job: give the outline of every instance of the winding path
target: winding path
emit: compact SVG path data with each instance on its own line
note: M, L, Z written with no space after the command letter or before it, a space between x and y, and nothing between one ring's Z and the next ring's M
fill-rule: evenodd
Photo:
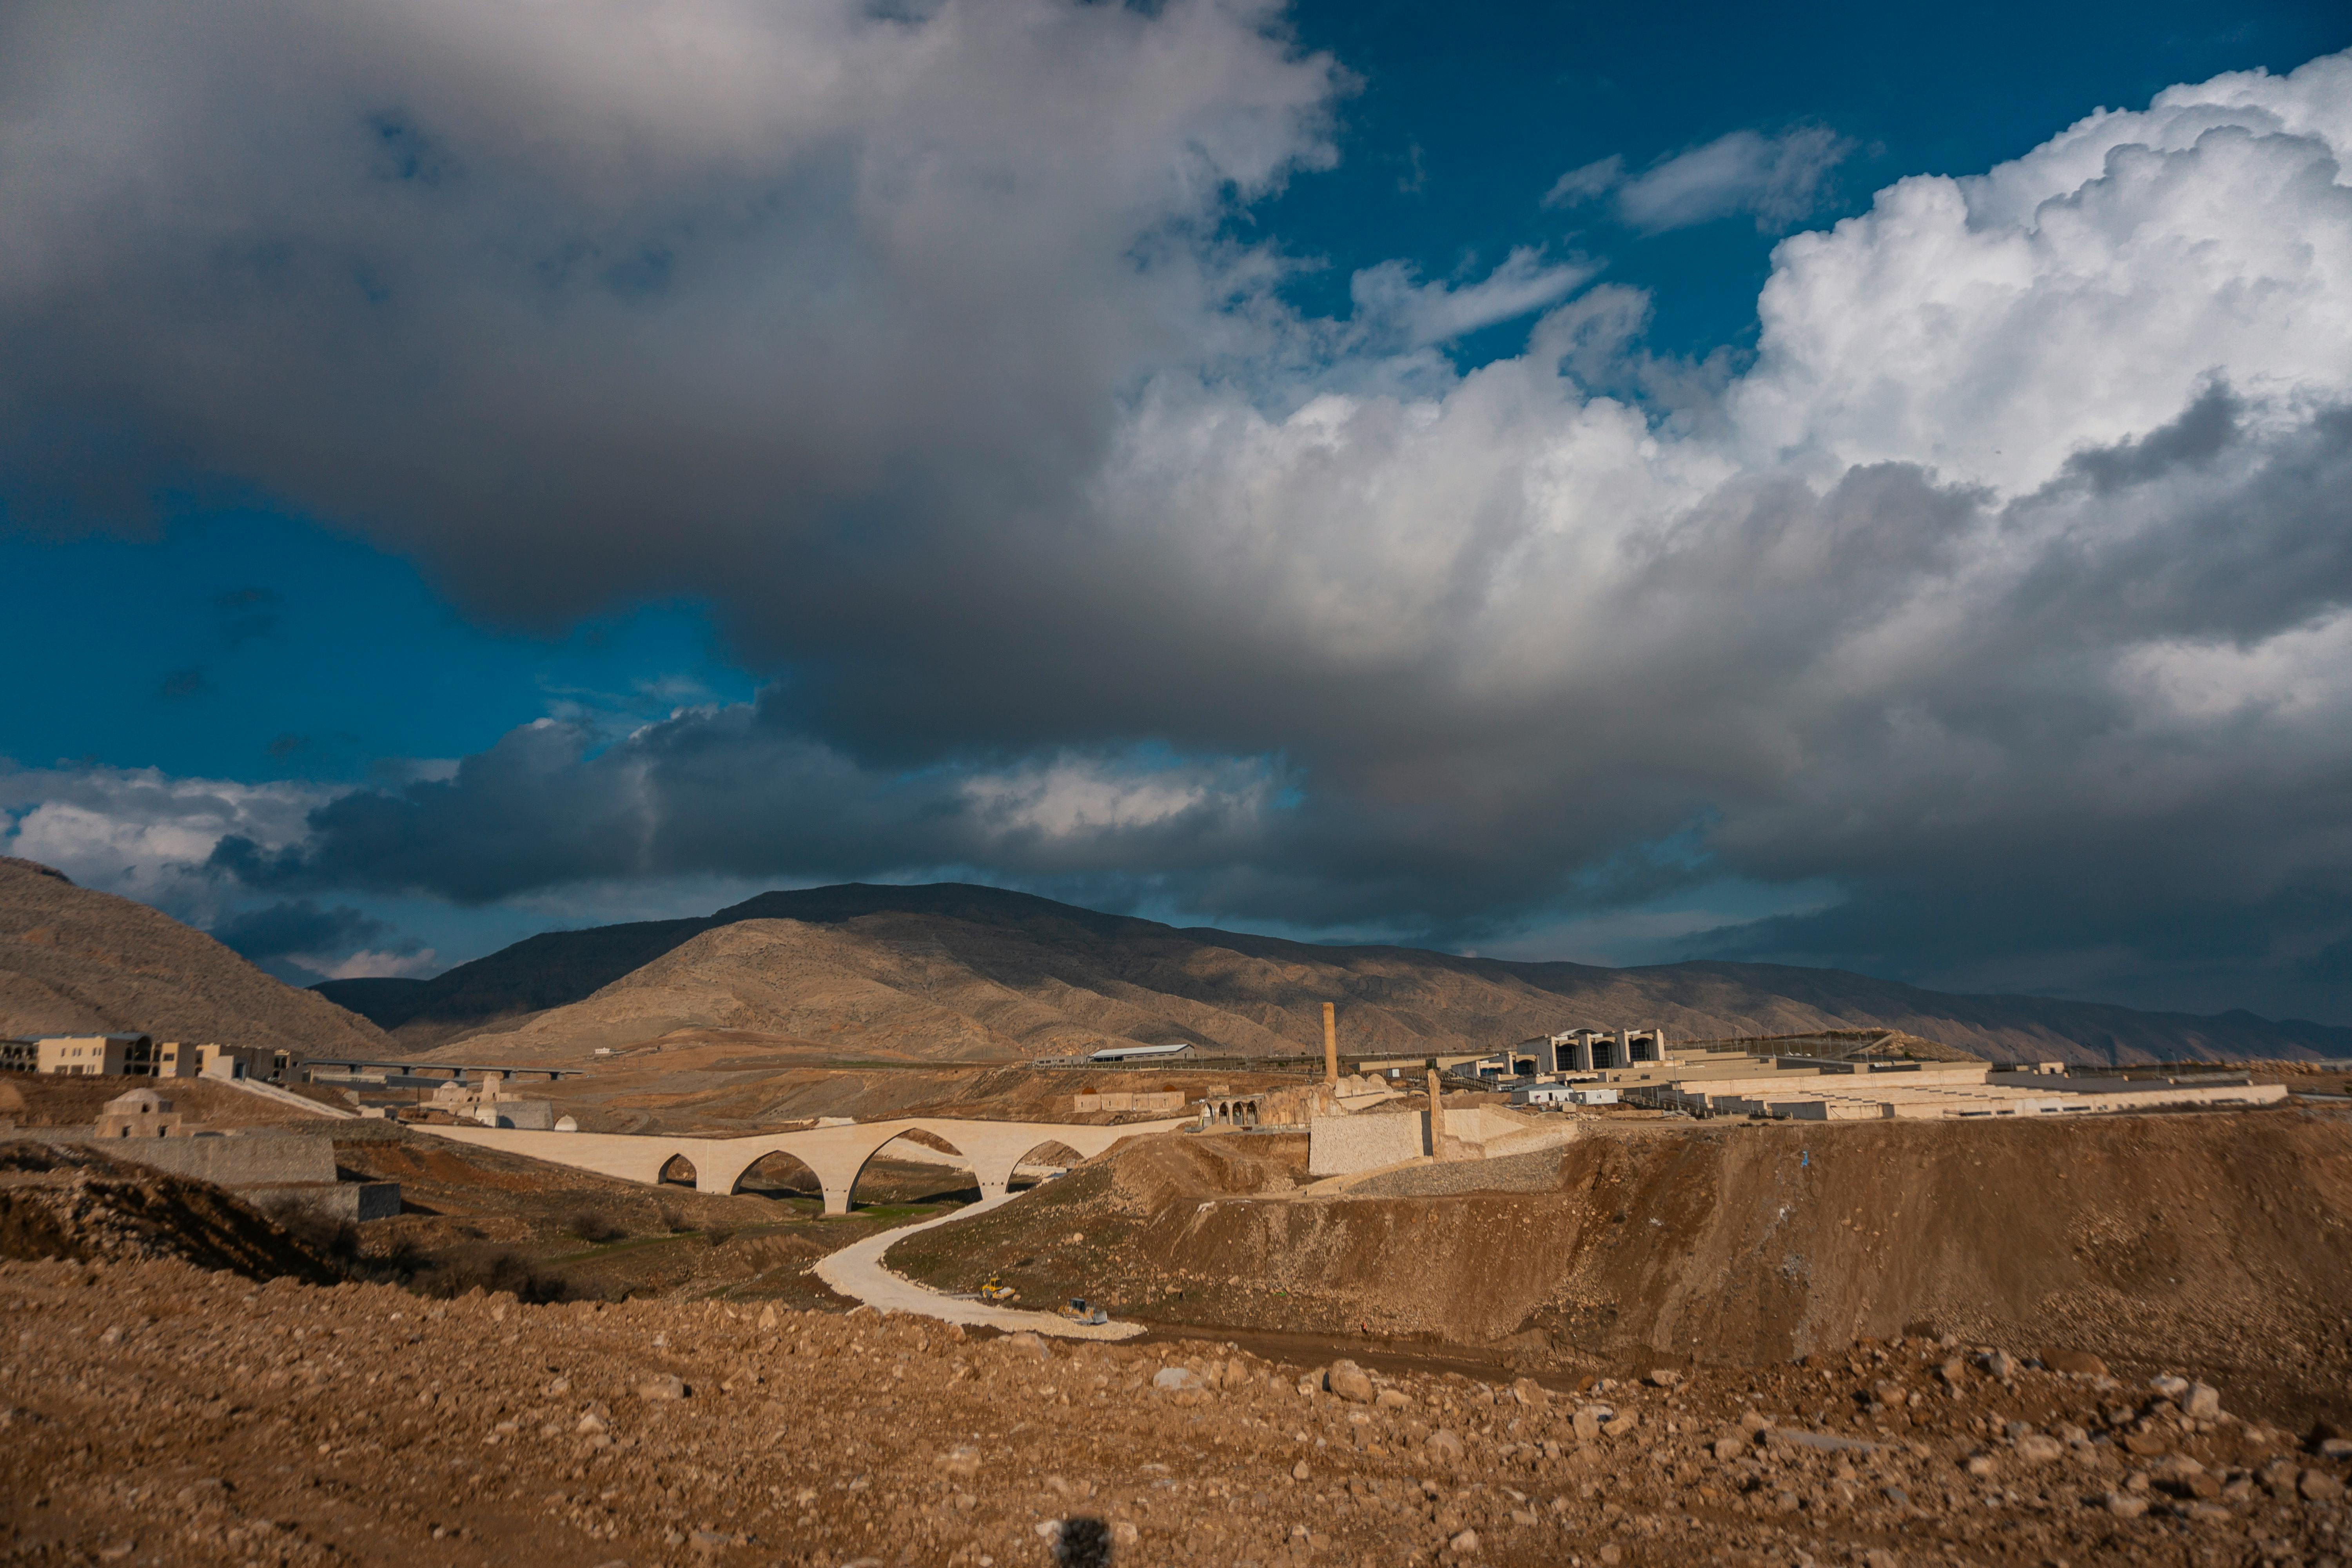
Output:
M888 1248L913 1234L982 1214L1012 1201L1019 1194L991 1196L950 1214L882 1232L829 1255L814 1265L814 1272L835 1290L879 1310L905 1312L966 1325L1092 1340L1122 1340L1146 1332L1144 1325L1115 1321L1100 1325L1078 1324L1051 1312L994 1306L982 1301L950 1296L908 1279L887 1268L882 1258Z

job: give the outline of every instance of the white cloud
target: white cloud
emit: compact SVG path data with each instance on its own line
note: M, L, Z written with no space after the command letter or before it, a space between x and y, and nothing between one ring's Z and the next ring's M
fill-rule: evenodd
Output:
M1104 833L1164 826L1188 814L1212 812L1222 818L1255 816L1262 808L1271 787L1264 769L1246 764L1208 768L1174 765L1165 759L1110 760L1065 756L1013 771L978 774L962 782L961 791L978 811L984 831L994 835L1032 834L1060 839L1079 839Z
M1612 209L1620 221L1644 233L1660 233L1740 215L1751 216L1761 232L1786 229L1812 214L1821 204L1829 174L1853 151L1853 143L1823 126L1800 126L1775 137L1744 128L1661 161L1628 178L1622 156L1612 155L1563 174L1544 197L1545 206L1571 206L1613 194Z
M1607 194L1622 183L1624 161L1622 155L1612 154L1562 174L1548 192L1542 205L1548 207L1574 205Z
M411 952L362 950L339 959L318 955L288 955L295 961L319 973L327 979L414 977L432 974L438 967L436 952L428 948Z
M49 770L14 769L0 762L0 852L55 866L83 885L151 903L206 924L225 908L222 888L203 868L215 844L227 834L240 834L275 849L302 838L308 812L333 792L295 784L249 784L231 781L171 777L154 769L63 768Z
M1520 247L1482 280L1455 287L1442 281L1416 283L1414 270L1406 263L1392 260L1355 273L1349 285L1356 323L1374 343L1388 349L1416 349L1450 342L1486 327L1523 317L1555 303L1594 275L1599 267L1587 262L1547 263L1540 249Z
M1922 462L1952 479L2019 492L2049 479L2071 450L2144 433L2172 418L2215 373L2288 423L2352 386L2352 196L2342 174L2352 134L2328 109L2352 91L2352 58L2316 60L2286 79L2241 75L2166 92L2147 113L2095 115L2020 159L1971 180L1915 175L1880 193L1870 213L1783 242L1763 296L1759 364L1732 398L1750 465L1793 454L1818 456L1827 468L1887 460Z

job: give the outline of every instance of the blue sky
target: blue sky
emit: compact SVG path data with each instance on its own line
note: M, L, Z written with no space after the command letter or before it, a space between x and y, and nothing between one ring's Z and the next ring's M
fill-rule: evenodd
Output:
M1938 554L1971 526L2018 538L2095 447L2132 457L2220 422L2251 486L2331 459L2333 383L2266 339L2184 323L2185 379L2141 402L2118 334L2116 379L2031 461L1961 374L1773 423L1802 353L1759 355L1759 293L1783 290L1789 344L1827 342L1838 289L1906 274L1856 309L1897 336L1937 288L1893 222L1817 250L1775 248L1864 214L1906 176L1983 177L2084 119L2233 72L2287 74L2352 42L2336 6L1610 11L1585 7L1194 5L1107 18L1034 0L1026 41L955 5L919 26L962 28L958 88L911 108L824 103L792 121L788 84L745 102L650 69L624 93L551 70L525 28L436 11L382 34L320 14L310 50L246 97L135 42L131 28L32 6L12 26L48 78L0 83L26 138L0 181L37 241L0 267L0 561L23 647L77 650L20 662L0 714L9 845L226 931L313 930L313 946L256 954L288 976L439 967L543 926L701 909L765 885L960 874L1191 922L1629 963L1704 952L1841 963L1934 984L2352 1017L2352 877L2293 865L2211 900L2069 895L2021 933L1982 845L2080 847L2075 888L2107 866L2070 816L2208 747L2277 744L2321 833L2337 764L2257 719L2192 736L2129 692L2247 687L2247 669L2176 671L2177 649L2272 648L2308 687L2338 604L2325 581L2234 626L2134 625L2086 654L2039 606L2072 554L1994 590L2008 641L2068 662L2017 670L1984 716L1949 679L1990 656L1961 635L1925 655L1885 640L1990 560ZM1642 587L1675 639L1612 634L1556 668L1504 599L1554 579L1559 604L1778 483L1807 495L1837 542L1772 605L1709 581ZM1925 712L1969 806L1832 788ZM887 47L852 6L741 44L751 75ZM2332 144L2284 80L2226 110L2305 165ZM2219 787L2145 808L2233 866L2252 860ZM2219 162L2198 110L2129 121L2114 143ZM1862 657L1919 672L1823 720L1823 671ZM2079 206L2121 186L2051 153L2030 170ZM2326 180L2240 223L2240 233L2326 220ZM1954 437L1879 427L1871 408L1943 399ZM1595 454L1627 434L1622 414L1665 446L1637 472ZM114 83L117 111L56 119L74 80ZM1875 602L1881 628L1797 651L1806 633ZM1612 545L1586 496L1655 519ZM2140 767L2081 749L2090 735L2141 737ZM2182 262L2100 254L2141 287ZM2111 526L2124 555L2175 524ZM620 824L652 777L665 805Z

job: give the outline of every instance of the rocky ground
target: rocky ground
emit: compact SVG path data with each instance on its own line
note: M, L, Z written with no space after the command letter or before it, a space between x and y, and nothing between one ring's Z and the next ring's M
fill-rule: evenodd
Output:
M435 1303L387 1286L266 1284L173 1263L0 1265L10 1353L0 1361L0 1418L12 1464L0 1497L0 1556L10 1562L867 1565L1092 1563L1411 1564L1992 1563L2335 1563L2346 1557L2343 1433L2280 1431L2193 1380L2128 1385L2085 1360L2052 1371L2003 1348L1903 1339L1758 1371L1708 1370L1566 1386L1267 1362L1210 1342L1103 1347L972 1336L923 1321L676 1301L527 1306L497 1294Z

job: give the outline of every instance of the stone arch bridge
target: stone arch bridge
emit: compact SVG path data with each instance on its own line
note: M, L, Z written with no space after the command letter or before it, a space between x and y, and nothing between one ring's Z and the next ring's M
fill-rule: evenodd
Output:
M1116 1126L1097 1126L921 1118L811 1128L803 1131L729 1138L573 1132L422 1125L415 1129L454 1141L510 1152L647 1184L658 1184L673 1161L682 1160L692 1168L698 1191L731 1194L752 1165L772 1153L787 1153L811 1168L823 1187L826 1214L846 1214L851 1192L861 1171L884 1147L917 1130L947 1145L974 1171L983 1198L1003 1197L1017 1165L1049 1145L1062 1145L1087 1159L1125 1139L1198 1125L1194 1117Z

